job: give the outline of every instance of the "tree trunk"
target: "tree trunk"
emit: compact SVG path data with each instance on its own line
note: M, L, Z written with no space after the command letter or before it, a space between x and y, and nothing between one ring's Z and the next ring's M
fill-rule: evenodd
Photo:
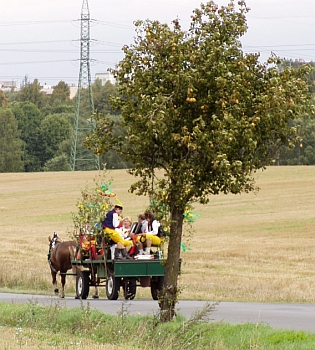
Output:
M177 287L179 267L180 250L180 246L182 237L183 221L184 215L183 217L184 210L178 207L174 207L171 213L170 240L169 238L168 254L166 263L163 287L159 296L160 316L160 320L163 322L171 321L175 314L175 305L178 301L178 287Z

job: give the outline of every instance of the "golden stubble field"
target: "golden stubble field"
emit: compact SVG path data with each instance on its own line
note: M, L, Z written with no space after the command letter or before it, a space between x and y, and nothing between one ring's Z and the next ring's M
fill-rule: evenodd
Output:
M182 290L180 299L195 299L224 301L293 302L302 302L313 303L315 299L315 167L270 167L255 176L260 190L258 194L226 195L212 196L208 205L195 205L194 213L201 215L194 224L195 232L193 237L184 236L184 244L191 249L182 254L183 262L179 284ZM76 211L76 204L82 189L88 184L94 188L93 180L99 172L48 172L46 173L26 173L0 174L0 231L1 237L0 260L0 290L5 291L11 288L25 291L30 290L51 295L53 291L47 258L48 248L48 237L55 231L66 241L72 231L71 213ZM108 171L108 178L113 177L112 189L123 203L125 216L130 214L134 219L148 204L148 198L135 196L127 191L134 180L125 170ZM74 295L74 278L67 278L66 296ZM137 298L150 298L149 288L138 288ZM105 290L100 295L105 298Z

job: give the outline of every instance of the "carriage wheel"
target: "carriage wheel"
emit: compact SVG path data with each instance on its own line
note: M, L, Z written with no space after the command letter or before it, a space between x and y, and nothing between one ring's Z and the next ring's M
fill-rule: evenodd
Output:
M81 299L85 299L88 297L89 291L89 286L90 288L89 281L89 272L85 271L81 271L79 270L77 271L76 284L76 297Z
M132 300L135 298L137 286L136 283L136 278L129 278L125 281L124 286L124 298L127 300Z
M162 290L162 289L164 278L163 276L160 276L156 277L152 277L151 280L151 295L153 299L154 300L158 300L158 292Z
M117 300L118 298L120 287L120 278L114 276L113 272L112 272L108 270L108 278L106 282L106 294L108 299L111 300Z

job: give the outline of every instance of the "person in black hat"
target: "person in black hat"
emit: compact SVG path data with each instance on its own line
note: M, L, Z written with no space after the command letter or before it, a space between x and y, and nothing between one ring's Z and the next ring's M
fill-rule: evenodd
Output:
M105 219L102 224L105 232L109 237L113 241L118 245L115 249L114 258L117 259L131 259L128 253L134 243L130 240L124 240L121 236L119 232L115 230L120 224L120 220L119 216L122 214L123 207L119 205L115 205L113 209L107 213Z

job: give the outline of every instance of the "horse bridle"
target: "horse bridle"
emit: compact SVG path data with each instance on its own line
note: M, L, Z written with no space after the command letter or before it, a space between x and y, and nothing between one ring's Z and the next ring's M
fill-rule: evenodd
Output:
M55 231L54 234L51 240L51 251L54 248L57 243L61 243L62 241L58 235L57 235Z

